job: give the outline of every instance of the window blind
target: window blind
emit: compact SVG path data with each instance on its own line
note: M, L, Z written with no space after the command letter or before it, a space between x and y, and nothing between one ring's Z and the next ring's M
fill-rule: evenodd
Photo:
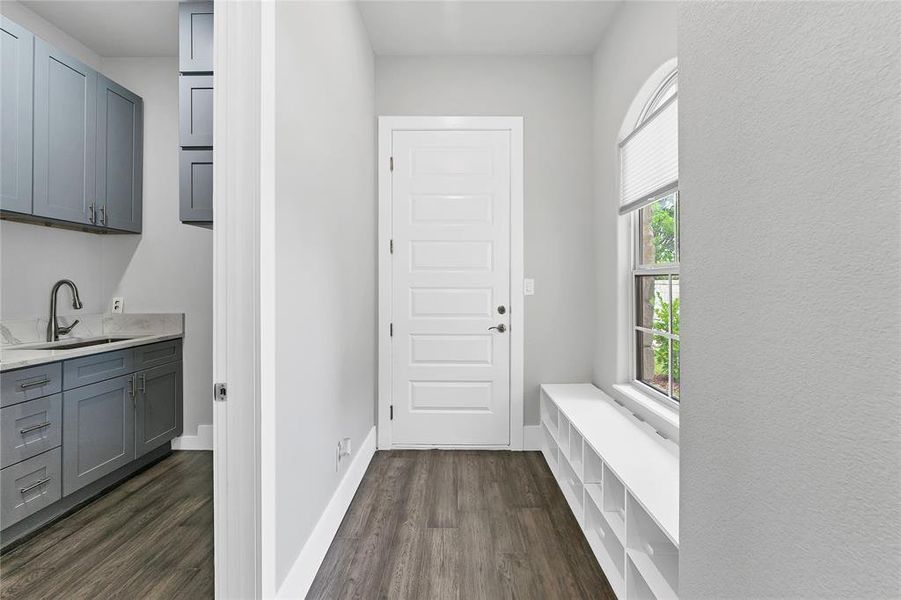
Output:
M620 213L623 214L639 208L653 200L658 193L678 183L678 117L677 96L673 96L627 137L620 143Z

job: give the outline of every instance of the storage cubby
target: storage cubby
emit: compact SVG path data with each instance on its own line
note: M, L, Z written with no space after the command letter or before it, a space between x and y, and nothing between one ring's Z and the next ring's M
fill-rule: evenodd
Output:
M663 598L658 599L650 588L633 562L630 557L627 561L627 573L626 578L627 600L663 600Z
M634 498L628 497L627 502L627 552L633 563L657 599L676 598L678 594L678 549Z
M614 473L605 465L603 468L603 505L601 508L603 515L620 542L625 543L625 498L626 494L624 485Z
M557 441L560 448L561 452L565 453L568 451L569 443L569 431L570 427L569 420L561 414L558 414Z
M558 476L564 496L569 504L571 509L580 525L583 523L583 487L579 478L567 460L558 460Z
M578 476L582 481L583 471L583 437L571 424L569 436L569 459L572 466Z
M540 394L540 402L541 422L547 425L552 430L556 432L558 415L558 410L551 400L547 397L546 393L542 391Z
M583 477L584 484L600 484L602 481L603 465L603 461L591 447L586 443L584 443L583 458L584 456Z
M585 504L585 531L587 540L592 548L605 575L619 598L623 598L623 592L625 588L625 577L624 564L625 558L623 546L613 533L603 516L599 507L589 500Z
M553 474L556 473L558 458L558 449L556 441L546 423L541 423L541 451Z

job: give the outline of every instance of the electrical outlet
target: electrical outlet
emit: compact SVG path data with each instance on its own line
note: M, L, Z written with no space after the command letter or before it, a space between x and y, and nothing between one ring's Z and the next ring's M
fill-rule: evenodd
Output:
M343 438L338 442L336 452L336 471L340 469L340 464L343 458L351 454L351 438L347 437L348 438Z
M527 277L524 281L524 296L530 296L534 295L535 291L535 280Z
M112 303L112 313L117 314L122 314L124 310L124 297L114 297Z

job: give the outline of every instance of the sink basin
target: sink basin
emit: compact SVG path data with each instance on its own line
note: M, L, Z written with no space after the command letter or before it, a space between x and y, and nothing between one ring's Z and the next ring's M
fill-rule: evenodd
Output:
M63 350L80 348L107 344L132 339L127 337L106 337L86 340L75 340L68 342L53 342L44 344L28 345L27 350Z

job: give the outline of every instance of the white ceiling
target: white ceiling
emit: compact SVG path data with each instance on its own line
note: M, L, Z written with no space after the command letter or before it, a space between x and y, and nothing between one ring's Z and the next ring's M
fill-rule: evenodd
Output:
M434 1L361 0L360 9L375 53L385 55L501 55L546 54L568 55L592 53L600 40L618 2L598 0L568 1L515 1Z
M22 0L22 4L103 57L153 57L178 55L178 1L173 0Z

